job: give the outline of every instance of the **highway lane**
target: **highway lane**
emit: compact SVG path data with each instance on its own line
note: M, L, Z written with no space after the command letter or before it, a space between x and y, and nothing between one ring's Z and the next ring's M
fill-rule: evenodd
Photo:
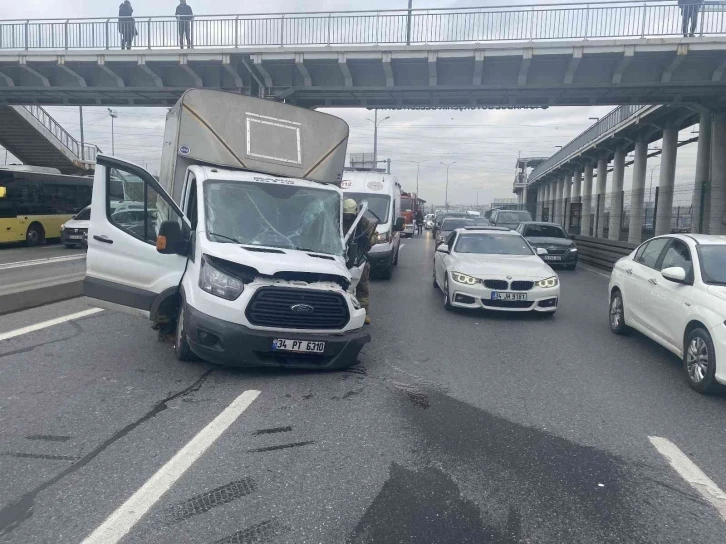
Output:
M726 525L716 510L676 473L650 443L648 436L669 438L721 488L726 488L726 464L723 460L725 395L703 397L686 388L676 359L641 336L615 337L607 326L607 278L588 271L562 272L563 302L555 318L444 311L441 293L431 288L432 240L407 239L393 280L372 283L372 337L357 366L344 373L233 370L203 363L177 363L169 343L159 340L145 320L107 311L0 341L0 542L82 542L245 390L261 391L258 397L129 530L122 542L295 542L366 543L477 542L726 542ZM87 308L81 299L0 317L0 334Z

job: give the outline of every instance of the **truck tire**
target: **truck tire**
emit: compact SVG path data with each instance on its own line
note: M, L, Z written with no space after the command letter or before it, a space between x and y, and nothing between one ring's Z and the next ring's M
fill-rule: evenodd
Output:
M186 305L184 300L182 299L179 306L179 311L177 317L177 321L175 331L175 342L174 349L175 355L179 361L186 362L197 360L197 356L193 352L189 346L186 328L185 317L185 311Z

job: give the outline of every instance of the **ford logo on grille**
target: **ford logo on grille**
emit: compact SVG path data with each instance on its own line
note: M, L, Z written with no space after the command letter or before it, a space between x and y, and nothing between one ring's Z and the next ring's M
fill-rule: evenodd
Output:
M295 304L289 307L292 312L303 314L310 314L314 312L314 307L307 304Z

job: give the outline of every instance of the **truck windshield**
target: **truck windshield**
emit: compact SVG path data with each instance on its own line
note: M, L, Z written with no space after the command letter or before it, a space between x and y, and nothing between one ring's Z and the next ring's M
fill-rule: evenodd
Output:
M345 192L345 198L351 198L360 204L364 201L368 201L368 210L365 215L370 219L373 219L382 223L387 223L389 214L390 204L390 196L364 193L353 193Z
M342 256L344 252L340 225L340 195L335 191L281 184L220 181L206 181L204 185L204 199L207 235L210 241L228 243L234 241L243 244L311 251Z

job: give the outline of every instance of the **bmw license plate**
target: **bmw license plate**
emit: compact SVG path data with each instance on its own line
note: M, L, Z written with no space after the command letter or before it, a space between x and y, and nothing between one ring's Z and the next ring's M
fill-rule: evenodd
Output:
M499 292L495 291L491 293L491 300L514 301L527 301L527 294L525 293Z
M286 351L302 353L323 353L325 348L325 342L307 341L284 339L274 339L272 343L272 351Z
M561 261L562 259L562 257L561 256L549 255L544 255L543 258L544 260L555 261Z

